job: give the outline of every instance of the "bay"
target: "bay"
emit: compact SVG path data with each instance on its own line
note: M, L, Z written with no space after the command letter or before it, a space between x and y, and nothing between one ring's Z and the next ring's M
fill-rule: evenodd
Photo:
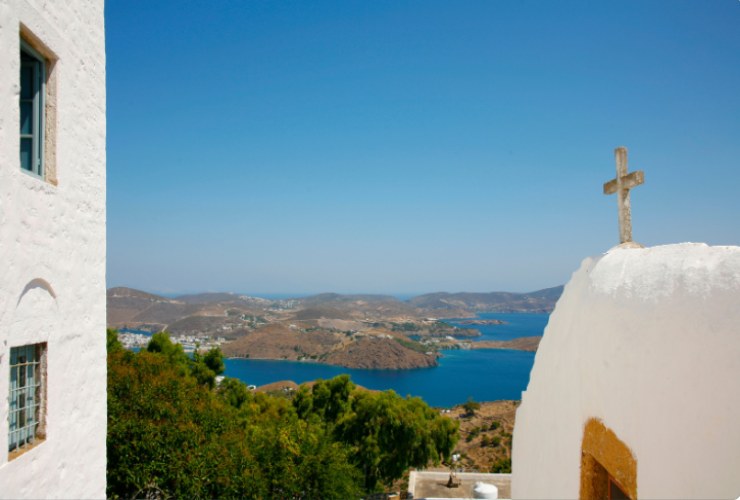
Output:
M550 314L520 313L482 313L478 315L478 319L496 319L505 322L501 325L476 325L472 326L461 323L462 320L451 319L445 320L447 323L464 328L473 328L477 329L481 332L482 336L475 339L478 340L494 340L505 341L528 336L542 336Z
M504 399L520 399L522 391L526 389L535 353L515 350L482 349L478 350L443 350L438 367L407 370L378 370L356 369L305 362L267 360L225 359L226 369L224 375L237 378L248 384L262 385L282 380L292 380L297 383L320 379L328 379L341 374L349 374L353 382L370 389L381 390L391 389L403 396L418 396L434 407L450 407L464 402L470 397L477 401L490 401ZM481 340L508 340L519 337L542 335L548 318L548 314L502 313L487 313L478 315L480 319L499 319L507 323L503 325L478 325L465 327L479 329L482 334ZM446 320L452 324L457 324L456 320Z

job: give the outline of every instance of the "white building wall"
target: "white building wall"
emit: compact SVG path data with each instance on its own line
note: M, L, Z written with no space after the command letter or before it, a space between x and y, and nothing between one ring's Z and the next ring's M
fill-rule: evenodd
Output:
M103 0L0 0L0 207L0 388L0 498L101 498L105 496L106 438L105 265L105 60ZM21 25L55 55L56 131L55 157L57 186L20 170L19 153L19 40ZM11 347L48 341L46 441L8 462L8 411L9 355Z
M551 316L536 357L529 385L517 414L513 446L512 498L575 498L579 497L581 449L584 427L590 417L600 418L631 450L637 462L637 494L639 498L736 498L740 493L740 303L740 247L711 247L701 244L682 244L640 249L614 249L600 258L586 259L572 277Z

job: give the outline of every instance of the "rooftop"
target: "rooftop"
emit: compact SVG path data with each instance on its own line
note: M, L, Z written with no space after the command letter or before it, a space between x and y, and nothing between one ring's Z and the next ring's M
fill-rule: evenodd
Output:
M442 498L448 499L457 498L474 498L473 489L477 482L483 482L495 485L498 489L498 499L506 499L511 498L511 474L479 473L457 473L459 486L452 488L447 487L450 473L445 471L440 472L426 471L410 471L408 491L413 499L425 499Z

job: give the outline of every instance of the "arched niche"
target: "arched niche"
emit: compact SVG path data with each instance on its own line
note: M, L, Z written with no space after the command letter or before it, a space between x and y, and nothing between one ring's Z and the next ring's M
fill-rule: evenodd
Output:
M28 283L23 289L21 293L18 298L17 305L19 305L28 292L35 289L42 289L46 291L53 299L56 299L56 294L49 282L41 278L35 278Z
M41 342L48 342L52 337L55 331L60 327L59 310L57 302L57 295L53 287L46 279L36 278L28 282L19 293L9 333L6 342L11 346L23 345Z

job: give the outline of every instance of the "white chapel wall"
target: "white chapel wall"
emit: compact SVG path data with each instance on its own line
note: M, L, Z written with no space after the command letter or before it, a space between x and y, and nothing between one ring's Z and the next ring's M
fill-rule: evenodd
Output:
M550 319L536 357L529 385L518 411L513 446L512 498L575 498L579 497L581 452L584 426L589 418L600 418L631 450L637 463L637 494L639 498L736 498L740 491L740 390L740 247L711 247L701 244L680 244L641 249L613 249L602 257L585 260L569 282Z
M105 336L105 88L104 4L102 0L68 0L62 1L0 0L0 205L0 326L0 498L33 498L52 497L85 498L105 496L106 371ZM54 110L49 110L56 143L45 153L54 160L53 178L42 179L21 171L19 161L19 67L20 35L22 29L28 40L54 57ZM8 461L8 406L9 352L13 346L47 342L47 393L46 441Z

